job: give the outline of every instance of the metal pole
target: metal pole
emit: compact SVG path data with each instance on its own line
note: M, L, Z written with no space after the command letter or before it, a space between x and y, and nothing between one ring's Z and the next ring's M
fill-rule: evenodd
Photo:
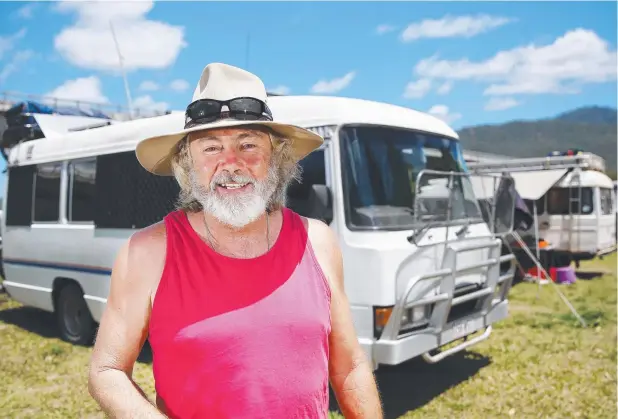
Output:
M587 327L587 324L563 293L559 290L559 285L550 280L550 282L558 294L559 296L582 325L583 327ZM527 253L529 257L534 258L534 256L528 247L520 236L517 232L512 232L511 235L520 245L522 250ZM541 265L541 269L549 278L549 275Z
M132 114L133 110L131 97L128 82L124 68L123 63L123 59L113 26L111 19L109 23L112 35L115 45L119 60L120 69L123 77L125 90L125 94L126 94L129 111L129 118L132 119Z
M541 278L540 274L541 272L540 257L539 236L538 217L536 201L535 199L533 202L534 232L535 232L536 261L537 269L536 276L537 274L537 279L539 286L541 283ZM537 295L538 298L538 292Z
M248 72L249 69L250 53L250 47L251 35L249 31L247 34L246 47L245 64L245 68Z

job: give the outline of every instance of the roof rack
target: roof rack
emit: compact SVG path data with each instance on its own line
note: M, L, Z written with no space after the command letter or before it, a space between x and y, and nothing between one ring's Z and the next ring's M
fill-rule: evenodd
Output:
M605 172L605 162L603 158L592 153L586 152L578 152L577 154L569 155L550 155L545 157L523 158L516 158L500 160L471 162L467 163L468 168L475 173L490 173L502 171L513 172L538 171L556 169L566 169L577 168Z
M131 110L127 107L123 105L108 103L103 103L46 96L29 94L18 92L0 91L0 112L4 113L16 104L23 102L36 102L61 113L63 109L70 108L86 112L95 111L105 114L111 119L121 121L125 121L133 119L138 119L169 114L170 110L161 111L144 108L135 107Z

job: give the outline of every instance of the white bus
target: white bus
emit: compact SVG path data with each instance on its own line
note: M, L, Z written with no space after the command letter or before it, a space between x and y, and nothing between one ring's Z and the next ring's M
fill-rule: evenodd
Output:
M393 105L348 98L305 96L271 96L268 103L276 117L314 130L326 139L322 147L302 160L303 180L288 189L288 206L302 215L323 219L338 235L344 258L345 286L359 339L375 368L382 364L395 365L420 355L432 363L490 337L493 324L508 316L508 298L514 267L512 255L500 255L501 243L493 230L509 230L513 213L512 182L502 181L483 197L496 201L485 220L467 174L457 134L445 123L429 115ZM80 344L90 344L105 305L109 289L111 267L121 244L137 229L158 221L174 207L178 189L174 178L153 176L139 166L133 149L142 138L171 132L184 124L182 112L163 116L126 122L21 143L10 149L3 217L5 287L13 298L24 304L56 312L63 339ZM436 354L431 352L460 339L460 344Z

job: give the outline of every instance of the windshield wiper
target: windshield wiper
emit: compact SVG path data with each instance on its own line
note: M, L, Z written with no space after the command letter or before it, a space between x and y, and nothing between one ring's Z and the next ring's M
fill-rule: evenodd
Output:
M465 223L455 234L458 238L467 233L469 229L470 223L471 222L467 221Z
M443 222L439 222L433 221L435 222L430 222L424 225L409 236L407 238L408 241L418 246L418 245L417 241L430 229L441 225L442 223Z

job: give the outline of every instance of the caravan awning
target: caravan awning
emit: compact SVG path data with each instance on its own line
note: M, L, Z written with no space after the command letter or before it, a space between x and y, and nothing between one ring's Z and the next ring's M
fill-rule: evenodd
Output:
M508 174L513 177L515 183L515 187L520 196L525 199L536 200L540 198L567 173L567 169L553 169L551 170L545 170L525 172L512 172Z

